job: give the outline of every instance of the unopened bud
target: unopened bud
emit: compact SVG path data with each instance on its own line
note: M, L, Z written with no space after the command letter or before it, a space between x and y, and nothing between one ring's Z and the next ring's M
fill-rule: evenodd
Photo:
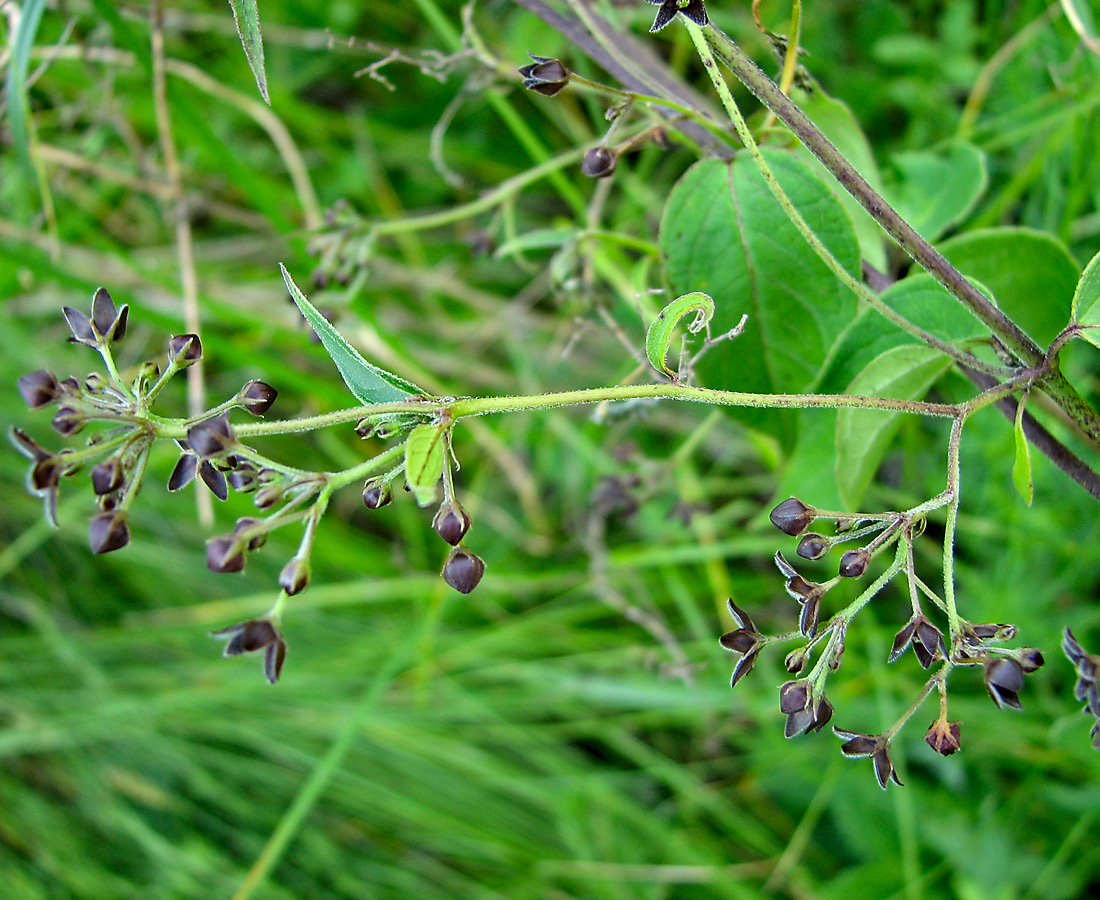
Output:
M269 409L277 397L276 389L262 381L256 380L251 380L244 385L238 395L238 402L241 407L254 416L263 416Z
M203 353L201 341L198 335L191 333L172 336L169 341L168 348L168 360L179 369L185 368L200 360Z
M61 407L51 421L51 425L61 436L71 436L82 430L85 424L85 418L80 412L70 407Z
M387 505L392 501L392 494L389 483L380 479L371 479L366 482L363 492L363 502L367 509L375 510Z
M307 587L310 577L310 567L308 561L294 556L282 569L279 576L279 586L290 596L296 595Z
M846 551L840 559L839 573L842 577L853 578L861 577L867 569L870 559L870 553L863 548Z
M452 549L443 567L442 575L447 584L456 590L464 594L470 593L480 581L484 573L485 567L483 560L471 553L463 547L459 546Z
M111 552L126 546L131 541L126 512L119 510L114 510L96 515L90 520L89 535L89 542L93 553L100 554Z
M218 417L202 421L190 427L187 433L187 441L192 450L201 458L212 458L225 453L236 444L236 437L226 414Z
M824 556L830 548L830 544L827 538L820 534L810 532L803 536L798 545L796 551L797 555L809 560L817 560Z
M20 377L18 381L18 389L23 399L32 410L48 405L57 399L61 391L60 385L54 375L46 370L39 370Z
M588 150L584 155L581 165L581 171L584 175L595 178L602 178L610 176L615 170L618 157L607 148L602 146L598 146Z
M771 511L769 518L772 524L780 530L792 536L797 536L803 534L815 518L815 511L797 498L792 497L778 505Z
M206 552L207 567L213 572L220 573L232 573L241 572L245 566L245 552L234 535L221 535L210 539L207 543Z
M470 517L456 501L445 501L440 507L433 520L432 527L441 538L449 544L456 546L460 543L470 527L471 523Z
M94 466L91 473L94 493L98 495L103 495L111 493L121 487L124 481L122 465L117 457L112 457Z

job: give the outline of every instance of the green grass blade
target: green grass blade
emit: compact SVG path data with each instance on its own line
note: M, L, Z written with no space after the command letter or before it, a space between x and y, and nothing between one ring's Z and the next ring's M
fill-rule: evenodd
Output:
M31 52L41 19L46 7L46 0L29 0L24 4L18 26L13 36L11 54L6 81L6 92L9 120L13 142L21 159L30 167L30 139L27 118L29 114L26 98L26 78L29 66Z
M265 102L271 105L265 72L263 43L259 20L258 6L256 0L229 0L244 51L255 78L258 89Z

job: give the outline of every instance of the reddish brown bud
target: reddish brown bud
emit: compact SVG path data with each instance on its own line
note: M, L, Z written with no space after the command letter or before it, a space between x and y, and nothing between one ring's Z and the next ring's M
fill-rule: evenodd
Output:
M456 501L445 501L440 507L433 520L432 527L441 538L449 544L456 546L460 543L470 527L471 523L470 517Z
M242 571L245 566L245 554L238 540L232 535L221 535L210 539L207 543L206 554L207 567L213 572L220 573L234 573Z
M96 515L90 520L89 541L93 553L100 554L114 551L126 546L130 540L130 535L126 513L120 510L114 510Z
M41 408L55 401L60 394L60 386L54 375L47 370L39 370L20 377L18 381L18 389L23 399L31 409Z
M846 551L840 559L839 573L842 577L853 578L861 577L866 572L870 559L870 553L864 548Z
M254 416L263 416L271 407L277 396L277 390L265 382L257 380L251 380L243 386L238 395L238 401L241 407Z

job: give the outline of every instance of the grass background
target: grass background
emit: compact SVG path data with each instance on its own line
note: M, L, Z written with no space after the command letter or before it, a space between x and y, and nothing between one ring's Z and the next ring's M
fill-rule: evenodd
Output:
M461 429L459 494L475 521L467 544L489 564L484 583L467 598L448 590L436 574L444 555L426 514L404 498L371 515L353 494L336 501L321 530L311 589L291 602L285 625L291 651L279 686L266 685L255 658L224 661L206 632L265 611L297 535L277 535L239 578L208 573L193 498L163 491L175 454L163 448L133 517L134 543L121 553L93 558L85 542L92 495L81 477L63 486L60 531L45 527L16 453L0 454L0 887L9 898L509 898L849 897L1070 898L1100 895L1100 853L1095 846L1100 764L1071 696L1072 672L1056 650L1064 625L1096 644L1099 523L1094 503L1039 458L1031 510L1011 490L1012 431L990 410L966 428L958 572L961 612L973 621L1012 621L1049 661L1026 685L1022 714L995 710L974 672L953 677L951 716L963 720L963 753L941 760L921 741L928 706L894 744L905 789L879 790L866 762L846 762L828 733L785 742L776 700L783 659L768 653L734 693L727 688L731 659L717 645L730 595L771 632L791 628L795 614L769 558L795 545L765 525L787 449L706 409L666 407L503 416ZM557 183L538 182L497 212L380 242L368 268L355 261L362 221L454 206L603 131L602 107L588 94L540 99L463 58L439 81L398 63L383 70L395 89L354 73L396 45L409 55L447 46L430 13L458 26L459 3L262 2L272 108L298 146L322 206L348 205L322 242L304 228L306 205L253 109L257 94L224 3L172 3L164 14L168 57L191 63L216 86L171 74L168 100L193 216L210 397L220 399L254 376L280 388L275 414L286 417L347 404L343 386L288 304L275 263L283 260L304 287L318 266L338 277L310 294L373 359L435 390L454 393L529 392L617 382L635 366L607 323L641 343L632 295L659 282L648 257L600 243L575 254L535 248L497 258L476 252L486 232L499 243L534 229L576 229L578 208L599 211L605 229L652 241L664 194L692 156L649 146L622 163L611 191L567 168ZM61 305L82 306L99 283L133 307L122 365L157 356L181 324L177 251L153 112L147 6L90 2L48 9L36 43L110 50L109 58L32 60L29 99L57 225L53 238L37 182L7 142L0 160L0 384L39 367L79 376L95 368L86 348L66 345ZM963 227L1015 222L1058 235L1082 264L1099 248L1096 59L1043 3L953 2L807 4L804 40L812 73L856 111L884 167L891 152L937 145L957 132L961 106L1000 47L1037 21L995 76L970 137L989 154L991 187ZM907 616L904 597L888 592L860 617L830 691L840 727L876 732L894 720L922 683L911 656L885 667L891 637ZM910 505L941 489L943 428L915 421L904 426L870 502L886 509ZM481 2L474 20L504 72L529 51L588 64L511 2ZM365 450L350 429L265 444L267 451L317 466L351 465ZM744 8L711 2L710 14L767 61ZM48 442L46 416L25 411L13 389L0 395L2 418ZM1074 347L1066 366L1095 398L1095 351ZM464 184L452 187L432 162L431 128L447 113L441 154ZM687 42L671 28L659 40L675 66L690 69ZM644 31L653 8L630 3L607 13ZM934 523L919 563L930 584L938 579ZM217 531L250 510L245 497L217 509ZM623 490L639 504L633 516L614 508ZM949 399L967 390L949 379L938 390ZM785 11L763 13L779 31Z

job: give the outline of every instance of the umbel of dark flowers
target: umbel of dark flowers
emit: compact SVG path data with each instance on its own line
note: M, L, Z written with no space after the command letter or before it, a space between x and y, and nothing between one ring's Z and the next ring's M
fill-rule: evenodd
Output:
M651 4L661 6L649 31L655 32L660 30L670 23L677 14L681 14L699 26L706 26L708 22L707 14L703 0L646 0Z
M268 618L246 620L210 634L214 638L230 638L224 650L224 656L234 656L259 650L266 649L264 660L264 671L268 681L273 684L278 680L286 653L286 643L277 625Z

